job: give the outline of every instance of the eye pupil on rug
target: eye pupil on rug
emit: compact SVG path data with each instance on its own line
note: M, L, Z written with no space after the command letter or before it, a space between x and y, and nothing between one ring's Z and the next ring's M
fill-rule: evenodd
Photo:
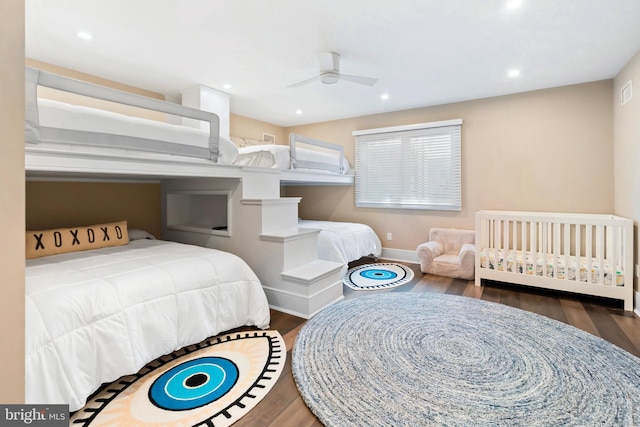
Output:
M230 360L219 357L203 357L179 364L175 366L158 377L151 386L149 392L149 398L154 405L163 409L175 411L187 410L197 408L213 402L226 394L235 384L239 375L238 367Z
M185 385L193 388L198 387L206 383L209 379L208 375L207 375L200 373L194 375L190 377L185 381Z

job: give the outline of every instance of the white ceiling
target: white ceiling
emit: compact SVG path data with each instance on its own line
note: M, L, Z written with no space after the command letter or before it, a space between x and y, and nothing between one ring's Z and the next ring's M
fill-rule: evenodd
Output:
M640 0L522 0L520 7L509 8L506 0L26 0L26 56L167 95L171 99L179 99L180 91L199 83L231 94L231 112L283 126L332 120L613 78L640 48ZM315 51L332 51L341 54L341 73L379 78L372 87L341 81L330 86L318 82L298 88L286 88L319 72ZM79 31L91 32L93 39L88 41L76 37ZM506 73L514 67L522 72L517 78L509 78ZM390 96L385 102L379 98L384 92Z

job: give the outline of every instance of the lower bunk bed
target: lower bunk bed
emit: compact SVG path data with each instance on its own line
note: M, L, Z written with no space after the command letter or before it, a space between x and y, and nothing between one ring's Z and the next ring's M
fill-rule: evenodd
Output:
M137 372L147 363L159 357L225 331L244 326L268 327L270 320L269 307L259 279L242 259L228 252L148 238L145 233L132 232L126 244L43 256L26 260L26 402L32 404L69 404L70 411L78 410L86 403L86 399L103 384ZM54 246L55 242L74 237L83 244L83 236L92 235L86 229L58 230L59 235L52 234L54 240L47 241L41 232L36 232L35 248ZM91 228L96 236L110 235L111 242L126 234L120 230L103 225Z
M633 221L612 215L497 211L478 211L475 217L476 243L475 284L479 287L484 279L622 300L625 310L633 310Z
M382 250L381 242L377 235L369 225L358 223L328 221L306 220L299 219L298 224L300 228L318 229L321 230L318 237L318 255L319 259L341 263L344 265L342 274L346 273L348 264L363 257L371 256L376 259L380 258Z

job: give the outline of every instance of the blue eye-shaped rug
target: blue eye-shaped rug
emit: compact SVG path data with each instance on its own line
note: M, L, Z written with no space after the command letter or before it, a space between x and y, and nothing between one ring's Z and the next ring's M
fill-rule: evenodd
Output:
M71 417L71 425L88 426L138 426L151 425L202 426L221 427L231 425L256 405L269 391L279 378L286 360L286 349L282 338L277 331L252 331L235 333L208 339L198 344L186 347L149 363L137 374L124 377L108 386L90 400L85 406Z
M408 283L413 279L414 275L413 271L408 267L400 264L392 263L377 263L362 265L349 269L343 278L343 283L350 288L356 290L376 290L395 287Z

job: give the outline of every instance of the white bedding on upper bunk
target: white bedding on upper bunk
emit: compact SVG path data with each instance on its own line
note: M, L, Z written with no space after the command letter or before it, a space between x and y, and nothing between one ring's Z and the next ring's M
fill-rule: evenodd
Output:
M177 143L205 148L209 147L209 133L200 129L130 116L99 109L75 105L43 98L38 98L38 114L40 126L84 131L91 132L135 137Z
M69 403L71 412L85 405L86 398L102 384L136 372L151 360L224 331L245 325L267 327L270 320L269 306L259 280L243 260L232 254L212 249L158 240L135 240L126 245L26 260L26 402L34 404Z
M44 98L37 98L39 123L42 127L66 129L113 135L141 138L156 141L163 141L203 148L209 148L209 132L201 129L120 114L94 108L69 104ZM264 167L285 170L293 169L289 146L272 144L257 145L238 148L228 139L221 137L219 141L219 163L245 166ZM296 147L297 160L312 162L319 168L326 166L329 169L338 167L339 158L337 154L305 148ZM341 174L347 174L350 170L350 163L343 158ZM71 150L78 149L74 147L65 147ZM313 168L314 171L323 170ZM93 152L97 151L94 147Z
M292 162L289 146L273 144L263 144L238 148L239 155L249 155L262 152L268 152L272 154L275 164L271 167L283 170L294 169ZM300 147L296 147L296 154L297 160L302 161L313 162L320 167L325 166L329 169L337 167L339 162L339 157L337 154L310 149ZM342 174L347 174L350 170L350 165L347 159L343 159L342 164ZM295 168L300 169L319 171L323 169L315 169Z
M298 226L302 228L321 229L318 239L318 256L320 259L342 263L346 266L349 262L357 260L364 256L372 255L376 257L380 257L382 249L380 240L372 228L367 225L359 223L325 221L305 220L299 219Z

